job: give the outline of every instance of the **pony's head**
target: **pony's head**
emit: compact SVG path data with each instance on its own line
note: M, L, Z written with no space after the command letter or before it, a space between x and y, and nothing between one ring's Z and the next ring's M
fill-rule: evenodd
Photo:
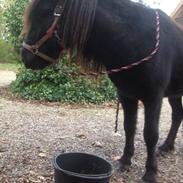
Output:
M25 64L26 68L37 69L41 69L53 63L55 63L58 58L61 51L61 42L64 49L69 50L69 53L77 57L81 60L83 59L83 50L90 34L94 21L96 8L98 0L39 0L32 0L26 11L23 32L26 36L26 37L23 43L22 54L22 59Z
M61 4L60 6L61 1L57 0L32 0L25 13L24 27L23 28L22 32L25 36L25 38L23 44L21 53L23 62L27 68L36 69L42 69L47 66L49 65L57 62L59 55L62 49L62 48L59 36L57 34L58 25L60 17L61 9Z

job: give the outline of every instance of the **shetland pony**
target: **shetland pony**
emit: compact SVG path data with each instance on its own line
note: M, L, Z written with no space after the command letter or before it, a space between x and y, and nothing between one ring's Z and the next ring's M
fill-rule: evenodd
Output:
M22 60L27 68L38 69L42 69L51 64L58 59L62 47L78 59L85 68L91 69L97 72L101 72L104 68L109 71L130 66L148 56L155 47L157 34L157 17L154 9L148 8L143 5L126 0L34 0L29 7L29 12L25 21L28 28L25 28L26 36L22 50ZM183 31L164 13L160 10L156 10L160 18L159 33L159 44L153 57L137 66L130 67L126 70L115 72L107 72L118 91L120 99L124 112L124 126L126 141L123 154L120 161L122 170L127 168L131 163L131 159L134 154L134 140L137 118L138 100L143 102L145 110L144 139L146 144L147 150L146 170L143 179L148 182L156 182L157 165L155 152L158 139L159 129L159 119L163 97L167 97L172 108L172 125L167 138L164 143L160 148L163 151L169 151L174 149L174 144L175 138L183 117L183 109L181 99L183 92Z

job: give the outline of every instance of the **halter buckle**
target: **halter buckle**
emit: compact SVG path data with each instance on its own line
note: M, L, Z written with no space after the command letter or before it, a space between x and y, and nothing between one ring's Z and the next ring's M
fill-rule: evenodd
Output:
M62 12L63 8L61 5L57 5L54 11L54 16L59 17L61 17Z
M31 51L34 55L38 55L39 51L40 50L36 47L32 47Z
M54 13L54 16L59 17L61 17L61 13Z

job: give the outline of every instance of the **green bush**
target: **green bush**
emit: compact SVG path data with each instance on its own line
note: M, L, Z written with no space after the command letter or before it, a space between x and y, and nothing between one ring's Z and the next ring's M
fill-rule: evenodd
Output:
M1 40L0 38L0 63L16 63L19 58L20 57L16 54L14 49L13 46L4 40Z
M86 103L99 104L111 101L116 99L116 92L112 84L109 79L105 76L98 78L98 80L89 76L74 76L73 73L78 73L79 69L76 65L73 64L67 65L67 59L63 58L58 66L49 67L41 71L34 71L23 68L18 72L17 79L11 85L11 90L17 95L26 99L31 100L39 100L56 101L60 101L64 103L80 103L84 104Z
M5 39L9 41L13 44L14 47L17 52L18 53L19 53L20 45L21 45L21 41L19 37L20 34L22 29L23 17L25 8L27 5L29 1L30 0L13 0L13 1L9 3L6 7L4 11L4 21L6 29L5 30Z
M26 99L31 100L38 100L59 101L69 103L92 103L97 104L113 100L116 98L116 93L111 83L107 77L102 77L97 80L93 79L90 77L83 77L81 76L77 77L72 75L73 71L77 73L79 69L76 65L72 64L69 67L67 64L66 58L63 58L59 66L55 67L51 67L41 71L36 71L28 70L22 67L17 75L17 79L11 85L11 90L17 95ZM17 52L19 52L21 42L19 38L20 33L22 28L22 23L24 10L27 4L28 4L28 0L14 0L6 7L4 11L5 29L6 33L4 39L12 43Z

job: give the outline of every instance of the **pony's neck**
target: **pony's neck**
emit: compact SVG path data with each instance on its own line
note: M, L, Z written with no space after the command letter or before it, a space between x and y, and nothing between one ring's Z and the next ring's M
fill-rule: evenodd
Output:
M153 48L155 44L156 20L156 16L154 11L139 4L137 4L127 0L107 0L104 2L103 0L99 0L98 8L97 8L95 20L91 35L84 53L87 56L91 58L93 57L96 62L104 66L108 69L120 67L129 63L135 61L144 57L148 55Z

